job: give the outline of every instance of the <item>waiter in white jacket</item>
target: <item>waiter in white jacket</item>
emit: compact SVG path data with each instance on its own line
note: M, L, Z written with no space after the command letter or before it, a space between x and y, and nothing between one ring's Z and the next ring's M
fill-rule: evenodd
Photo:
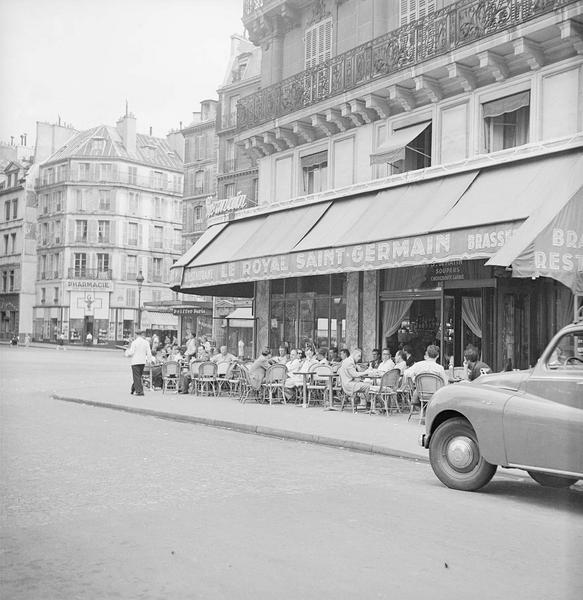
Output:
M139 396L144 396L142 380L142 376L145 364L152 361L152 356L150 346L144 336L145 331L142 329L136 331L137 336L133 341L130 346L125 352L125 356L130 357L133 381L130 393Z

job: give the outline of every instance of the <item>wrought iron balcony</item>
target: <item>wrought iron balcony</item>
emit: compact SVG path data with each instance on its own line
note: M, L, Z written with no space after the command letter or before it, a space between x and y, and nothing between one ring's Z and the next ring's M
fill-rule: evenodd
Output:
M334 57L322 63L239 100L237 107L237 130L242 131L305 108L339 95L417 64L524 23L540 15L554 11L578 0L461 0ZM246 0L245 11L249 16L254 12L262 9L275 0Z
M112 280L112 270L103 270L95 268L77 268L73 267L68 269L68 278L71 279L103 280Z

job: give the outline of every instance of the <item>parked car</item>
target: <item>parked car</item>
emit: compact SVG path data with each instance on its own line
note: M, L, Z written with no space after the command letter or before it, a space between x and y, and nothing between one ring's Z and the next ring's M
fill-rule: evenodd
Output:
M436 476L447 486L454 489L470 491L479 489L490 481L498 466L523 469L541 485L555 487L568 487L583 478L583 321L564 328L555 335L533 369L483 375L472 382L455 383L438 390L430 401L426 415L426 432L420 436L420 444L429 450L430 463Z

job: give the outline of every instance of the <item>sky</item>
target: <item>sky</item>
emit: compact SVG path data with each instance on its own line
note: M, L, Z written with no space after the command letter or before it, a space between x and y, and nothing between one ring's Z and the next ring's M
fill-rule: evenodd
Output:
M21 134L28 133L27 145L33 145L37 121L56 123L60 119L80 130L103 124L114 126L118 118L124 114L126 101L136 117L138 133L147 133L152 126L153 135L162 137L182 121L184 126L192 121L192 112L200 110L200 100L216 97L226 71L230 52L230 35L242 33L243 0L0 0L0 141L9 142L12 135L18 143Z

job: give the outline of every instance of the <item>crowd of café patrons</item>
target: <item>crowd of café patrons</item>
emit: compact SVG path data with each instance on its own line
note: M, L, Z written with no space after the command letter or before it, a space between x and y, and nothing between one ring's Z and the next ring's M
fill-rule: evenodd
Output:
M184 366L179 379L178 392L187 394L191 383L190 364L196 361L201 362L211 361L217 364L217 374L220 378L226 374L231 363L244 364L249 371L250 384L258 390L261 386L268 368L274 364L284 364L288 371L283 390L288 401L297 400L302 393L304 378L302 374L313 370L316 365L327 365L339 375L345 393L357 394L361 404L366 402L370 391L378 391L378 382L382 374L397 368L401 374L401 382L414 381L416 376L422 373L432 373L443 379L445 385L450 382L452 376L439 362L440 350L436 344L427 345L423 360L415 361L410 347L404 344L393 354L389 348L373 349L369 361L364 362L361 349L316 348L308 343L304 348L290 349L286 346L279 346L276 356L269 348L264 348L254 362L228 352L227 346L222 346L217 350L215 343L205 336L198 337L189 331L184 344L180 347L175 338L171 339L167 336L163 343L155 334L149 339L153 358L150 366L153 387L162 387L162 364L167 361L178 361ZM468 344L464 353L464 377L471 381L485 373L491 372L489 366L480 360L478 348ZM419 402L414 392L411 403Z

